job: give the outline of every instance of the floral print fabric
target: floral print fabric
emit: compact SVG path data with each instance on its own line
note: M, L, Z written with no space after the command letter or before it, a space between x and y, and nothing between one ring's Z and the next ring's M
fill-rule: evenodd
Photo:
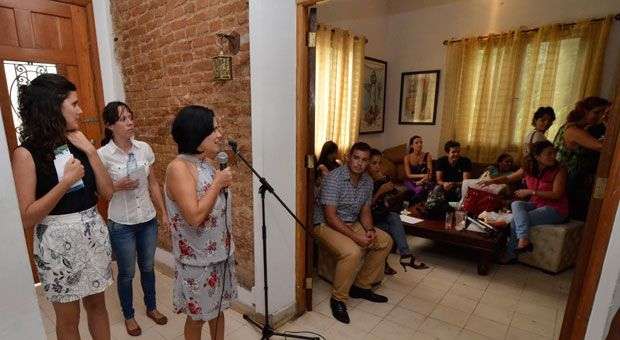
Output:
M176 262L175 279L173 293L173 305L176 313L183 313L189 315L192 319L208 321L216 317L220 308L220 297L222 302L221 311L229 307L231 301L237 298L237 283L234 270L234 246L229 227L231 220L230 199L226 202L223 192L219 195L210 215L200 225L195 227L188 224L175 202L171 200L166 191L166 206L170 219L170 225L172 237L172 249ZM212 184L215 173L214 168L206 162L191 156L179 155L180 158L196 166L197 172L196 192L199 198L203 197Z
M111 258L111 247L107 227L95 207L76 213L60 215L48 215L42 222L36 226L34 241L34 258L42 285L47 299L52 302L63 303L74 301L90 295L102 292L112 283Z

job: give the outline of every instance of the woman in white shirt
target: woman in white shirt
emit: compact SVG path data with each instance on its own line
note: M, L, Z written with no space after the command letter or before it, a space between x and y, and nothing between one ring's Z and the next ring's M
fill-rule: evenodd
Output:
M116 256L118 267L117 288L128 334L134 336L141 335L141 329L134 317L132 282L134 276L136 257L140 271L140 276L146 308L146 315L159 325L167 324L167 318L156 309L154 259L158 232L155 205L160 210L163 224L168 225L168 217L164 205L161 190L152 167L155 160L154 154L149 144L134 139L133 113L124 102L111 102L104 107L103 116L105 127L105 137L98 153L114 183L114 193L108 208L108 227L113 251Z
M532 125L534 128L534 130L530 131L526 136L523 147L523 156L528 156L531 145L537 142L544 141L548 140L545 135L546 131L550 128L554 121L556 117L555 113L552 107L539 107L535 112L532 121Z

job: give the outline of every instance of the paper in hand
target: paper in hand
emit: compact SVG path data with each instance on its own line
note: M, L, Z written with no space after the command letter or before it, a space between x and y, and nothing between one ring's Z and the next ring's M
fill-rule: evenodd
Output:
M74 158L66 145L62 145L54 151L55 155L54 164L56 170L58 181L60 182L64 176L64 170L66 165L70 160ZM83 179L79 179L74 183L72 185L68 191L69 192L75 191L80 189L84 187Z

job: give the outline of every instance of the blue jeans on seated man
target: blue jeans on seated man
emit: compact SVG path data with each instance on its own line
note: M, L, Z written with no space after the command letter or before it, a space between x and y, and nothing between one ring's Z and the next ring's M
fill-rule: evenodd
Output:
M374 222L375 226L388 233L392 238L400 255L405 255L412 254L407 243L406 235L404 229L404 227L400 218L399 214L393 212L389 212L389 213L381 217L375 219Z
M518 240L524 238L529 238L529 231L532 226L562 223L566 218L557 212L554 208L547 206L536 208L535 204L525 201L514 201L511 205L512 213L511 234L508 240L507 249L507 258L516 258L515 250L518 245Z
M110 221L108 225L110 238L113 251L115 254L118 267L117 288L120 302L125 320L134 319L133 297L132 282L135 271L136 256L140 272L141 284L144 296L144 302L148 312L156 309L155 279L154 266L154 258L157 242L157 221L155 218L143 223L132 225L125 225Z

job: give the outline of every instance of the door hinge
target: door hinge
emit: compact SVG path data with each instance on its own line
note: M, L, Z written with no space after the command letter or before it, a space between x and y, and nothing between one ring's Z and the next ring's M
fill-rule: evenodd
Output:
M311 277L307 277L309 278L306 278L306 282L305 283L306 287L304 288L308 289L312 289L313 281Z
M311 48L317 47L316 46L316 32L308 32L307 42L307 46Z
M592 197L595 199L602 199L604 195L606 187L607 182L607 178L605 178L597 177L595 183L593 192Z
M314 169L315 167L315 156L311 154L307 155L306 154L306 158L305 167L308 169Z

